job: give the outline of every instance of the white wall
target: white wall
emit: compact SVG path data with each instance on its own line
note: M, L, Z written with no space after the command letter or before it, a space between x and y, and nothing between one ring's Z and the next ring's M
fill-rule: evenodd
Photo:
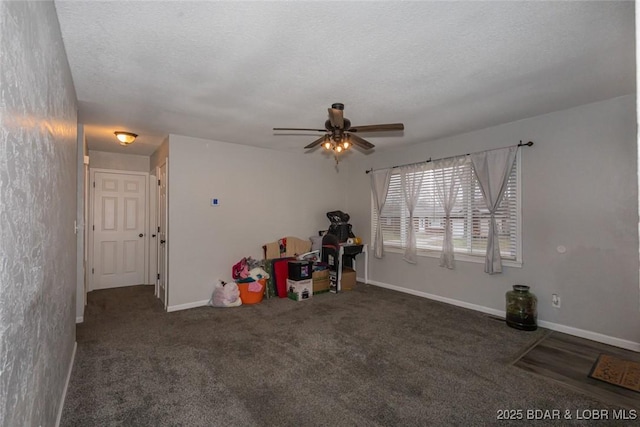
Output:
M231 266L247 255L262 260L262 245L286 236L294 236L305 239L328 227L326 212L345 208L345 190L347 175L344 171L336 172L333 162L317 153L290 153L174 135L170 135L169 140L169 307L209 300L214 285L218 279L231 280ZM210 198L219 198L220 206L210 207Z
M0 301L0 426L56 426L73 355L75 337L76 257L76 237L73 232L76 215L76 185L77 113L76 98L53 2L4 2L0 3L0 156Z
M531 140L536 145L522 150L523 268L505 267L503 275L488 275L483 272L483 265L458 261L456 269L452 271L439 267L437 258L420 257L416 266L403 262L401 254L387 253L382 260L370 258L370 279L381 283L504 311L504 293L517 283L529 284L539 300L539 319L640 344L640 321L638 275L638 196L637 185L635 96L624 96L440 140L433 141L403 149L386 151L355 159L350 169L348 208L354 228L370 230L370 196L369 178L364 169L385 167L506 146ZM551 305L551 293L559 293L563 307L554 310ZM564 255L555 250L561 244L568 249Z
M132 171L149 172L150 168L150 157L147 156L117 153L89 150L90 164L91 168L113 169L117 170Z

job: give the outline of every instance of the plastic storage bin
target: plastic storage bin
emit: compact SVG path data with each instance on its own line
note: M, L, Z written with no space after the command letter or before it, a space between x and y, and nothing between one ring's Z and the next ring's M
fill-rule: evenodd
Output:
M297 281L311 279L312 275L312 261L289 261L288 266L288 279Z

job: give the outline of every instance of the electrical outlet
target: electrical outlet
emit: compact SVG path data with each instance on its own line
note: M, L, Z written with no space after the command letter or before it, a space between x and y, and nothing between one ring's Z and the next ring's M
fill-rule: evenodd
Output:
M555 308L560 308L561 306L561 299L559 295L557 294L552 294L552 306Z

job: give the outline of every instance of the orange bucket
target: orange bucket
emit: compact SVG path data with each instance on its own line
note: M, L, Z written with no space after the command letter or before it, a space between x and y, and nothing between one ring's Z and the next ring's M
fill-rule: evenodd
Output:
M257 281L261 286L261 292L253 292L248 289L250 283L237 283L240 293L240 297L242 301L242 304L256 304L262 301L266 285L266 279L260 279Z

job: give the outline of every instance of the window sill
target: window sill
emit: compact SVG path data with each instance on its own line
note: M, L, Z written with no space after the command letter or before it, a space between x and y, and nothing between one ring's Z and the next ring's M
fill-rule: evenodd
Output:
M455 253L455 260L458 261L474 263L481 264L485 264L485 257L475 256L471 256L463 254ZM417 255L422 257L437 258L439 259L441 252L437 251L432 251L418 250ZM522 261L507 260L503 260L501 265L508 267L522 268ZM404 250L402 249L390 247L384 247L385 252L404 254Z

